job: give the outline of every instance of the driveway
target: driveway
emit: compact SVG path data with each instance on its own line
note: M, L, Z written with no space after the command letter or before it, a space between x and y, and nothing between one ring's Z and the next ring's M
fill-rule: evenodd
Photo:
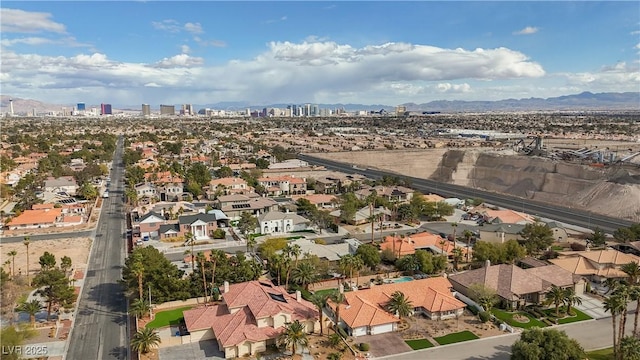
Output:
M586 314L595 319L599 319L609 317L612 315L604 311L604 305L601 300L597 299L586 294L579 295L579 296L583 304L579 305L574 306Z
M162 348L159 349L159 360L196 360L205 359L221 360L225 359L223 352L219 351L217 343L213 340L207 340L193 343Z
M384 333L386 334L370 335L356 337L354 344L367 343L370 345L370 355L375 358L403 353L413 351L405 342L398 333Z

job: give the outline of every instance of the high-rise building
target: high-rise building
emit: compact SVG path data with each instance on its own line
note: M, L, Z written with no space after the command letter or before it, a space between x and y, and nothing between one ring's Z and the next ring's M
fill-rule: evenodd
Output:
M111 104L107 104L103 103L101 105L101 115L111 115L112 113L112 108Z
M305 104L304 110L304 114L302 115L306 116L310 116L311 112L311 104Z
M406 106L398 105L400 106L396 106L396 116L404 116L406 112Z
M77 111L85 111L86 109L85 103L77 103Z
M314 104L312 108L312 114L310 115L314 116L318 116L320 115L319 106L316 104Z
M151 114L150 105L148 104L142 104L142 115L145 116L150 116Z
M14 116L14 112L13 101L12 99L9 100L10 106L10 116Z
M160 108L160 114L163 115L168 115L172 116L175 115L175 106L173 105L162 105L161 103Z

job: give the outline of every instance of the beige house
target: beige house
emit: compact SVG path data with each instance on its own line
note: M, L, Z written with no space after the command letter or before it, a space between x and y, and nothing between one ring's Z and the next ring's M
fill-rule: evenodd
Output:
M562 252L560 258L548 260L552 263L574 274L587 278L592 281L597 282L603 282L608 278L623 279L629 276L620 270L621 266L628 263L633 262L640 264L640 257L630 254L626 254L613 249L606 250L570 252Z
M298 320L304 325L308 334L319 330L318 312L313 304L303 299L299 291L292 295L287 293L284 287L275 286L269 281L261 280L230 285L225 282L222 294L222 303L214 306L202 307L184 311L184 317L187 329L190 333L188 341L195 342L214 339L218 344L219 350L225 352L225 358L233 358L254 355L259 352L265 351L267 346L275 343L285 329L286 324Z

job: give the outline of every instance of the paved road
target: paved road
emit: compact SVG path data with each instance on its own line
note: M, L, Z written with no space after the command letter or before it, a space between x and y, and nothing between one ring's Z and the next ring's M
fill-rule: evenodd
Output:
M380 179L384 176L397 176L408 179L411 183L412 187L425 193L433 192L446 197L471 198L481 198L489 203L508 208L518 210L538 216L553 219L569 224L591 229L598 227L603 230L610 233L621 227L629 227L633 222L589 212L580 209L568 208L556 205L548 204L517 197L455 185L424 179L405 176L397 173L372 169L355 169L352 164L347 164L315 157L309 154L299 154L298 158L314 165L320 165L330 169L348 173L355 173L375 179Z
M124 168L122 162L123 141L120 137L115 155L111 175L112 182L111 197L104 199L99 221L95 231L95 236L82 292L66 358L71 360L98 359L129 359L128 353L127 306L123 288L119 282L126 252L126 244L123 238L125 224L122 197Z

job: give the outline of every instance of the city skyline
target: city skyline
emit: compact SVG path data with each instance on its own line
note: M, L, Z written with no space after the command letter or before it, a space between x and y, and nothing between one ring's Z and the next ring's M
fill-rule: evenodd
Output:
M132 104L244 102L259 103L350 103L394 105L411 102L421 103L437 100L497 100L509 98L550 97L584 92L615 92L638 91L640 80L640 17L634 2L238 2L181 2L50 2L3 2L1 50L3 94L55 103L95 103Z

